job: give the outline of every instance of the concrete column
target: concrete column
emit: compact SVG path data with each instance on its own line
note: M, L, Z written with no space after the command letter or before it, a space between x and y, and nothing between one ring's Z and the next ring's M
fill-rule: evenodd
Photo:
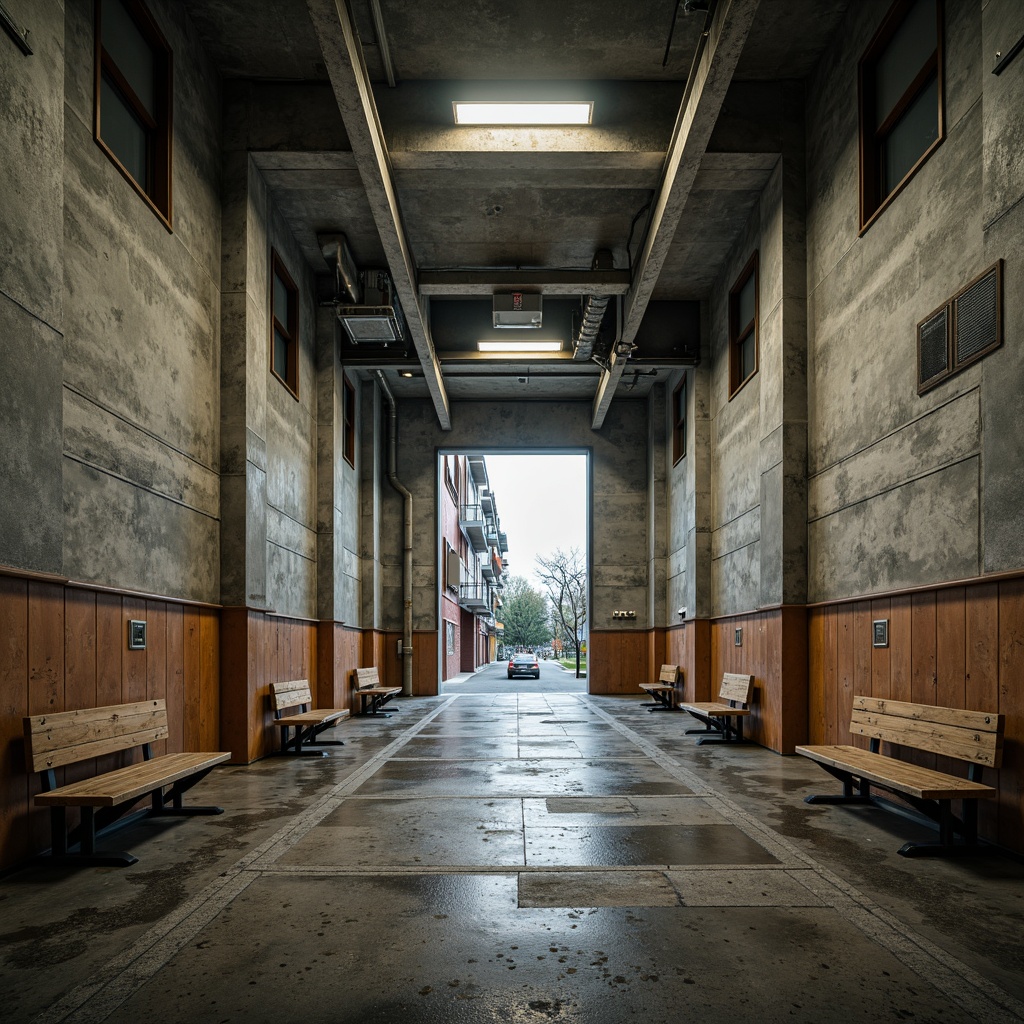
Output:
M19 25L31 22L34 56L26 56L5 36L0 42L0 138L0 174L4 195L0 203L0 336L3 340L3 365L0 376L0 481L0 565L61 574L63 567L64 514L62 496L63 419L64 243L64 12L61 4L33 5L18 0L8 6Z
M316 373L317 466L316 494L317 562L317 618L322 621L333 621L340 618L336 598L337 563L339 543L336 533L338 498L336 464L342 458L340 430L342 415L338 361L334 313L329 309L318 309L317 316L316 349L315 357Z
M648 629L663 628L671 623L667 600L667 568L669 513L667 494L667 446L664 425L668 413L665 387L654 387L648 399L648 479L647 483L648 517L647 541Z
M230 606L267 607L267 427L266 380L268 369L268 335L266 291L268 278L267 189L261 174L246 151L225 154L223 180L221 335L221 602Z
M387 485L383 467L385 439L380 417L381 397L376 382L366 382L361 387L359 426L359 547L361 567L360 626L365 630L375 630L383 627L383 576L381 562L381 488Z
M782 155L763 194L759 274L760 332L760 607L804 603L807 595L807 380L805 178L802 87L790 82L783 89Z

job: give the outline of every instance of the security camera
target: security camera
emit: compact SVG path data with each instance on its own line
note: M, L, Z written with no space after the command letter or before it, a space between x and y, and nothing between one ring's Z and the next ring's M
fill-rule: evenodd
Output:
M678 614L681 620L685 620L687 612L686 608L684 606L678 610Z

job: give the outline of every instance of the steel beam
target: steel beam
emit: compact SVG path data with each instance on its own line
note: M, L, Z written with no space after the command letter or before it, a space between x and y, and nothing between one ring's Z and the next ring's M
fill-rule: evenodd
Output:
M404 228L390 161L355 25L346 0L307 0L309 12L324 58L325 64L393 279L441 428L451 430L450 408L443 377L430 334L429 323L417 291L417 272Z
M628 271L619 270L603 271L542 270L533 269L517 271L488 270L480 271L455 271L421 270L418 277L420 293L425 296L485 296L494 292L522 290L549 295L589 295L595 293L608 295L625 294L629 287L630 277Z
M626 303L621 344L631 344L635 337L662 269L749 32L759 0L719 0L697 54L680 107L673 135L665 159L659 191L653 203L647 233L633 270L633 281ZM613 355L609 369L603 372L593 406L592 429L602 427L627 361Z

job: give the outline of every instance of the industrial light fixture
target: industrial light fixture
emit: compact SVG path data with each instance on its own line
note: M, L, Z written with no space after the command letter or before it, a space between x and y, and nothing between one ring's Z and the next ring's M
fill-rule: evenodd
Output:
M399 375L403 378L411 378L415 375L410 371L402 371Z
M562 349L562 341L478 341L478 350L483 353L522 353L557 352Z
M592 123L593 101L505 102L453 101L455 125L515 126L588 125Z

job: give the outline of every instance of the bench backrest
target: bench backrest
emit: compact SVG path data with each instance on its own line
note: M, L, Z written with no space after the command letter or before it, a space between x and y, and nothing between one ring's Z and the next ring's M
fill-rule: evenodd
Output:
M678 665L662 665L660 670L658 682L675 685L678 681L679 669Z
M276 715L287 709L301 705L312 705L312 698L308 679L299 679L290 681L271 683L270 688L272 709Z
M382 686L377 667L355 668L356 685L358 690Z
M851 733L949 756L984 766L998 768L1001 762L1004 720L1003 715L887 700L863 696L854 696L851 727Z
M733 673L724 673L719 690L719 701L724 702L733 701L748 705L750 705L753 685L753 676Z
M44 771L167 738L169 734L166 704L163 699L27 717L24 721L26 763L30 772Z

